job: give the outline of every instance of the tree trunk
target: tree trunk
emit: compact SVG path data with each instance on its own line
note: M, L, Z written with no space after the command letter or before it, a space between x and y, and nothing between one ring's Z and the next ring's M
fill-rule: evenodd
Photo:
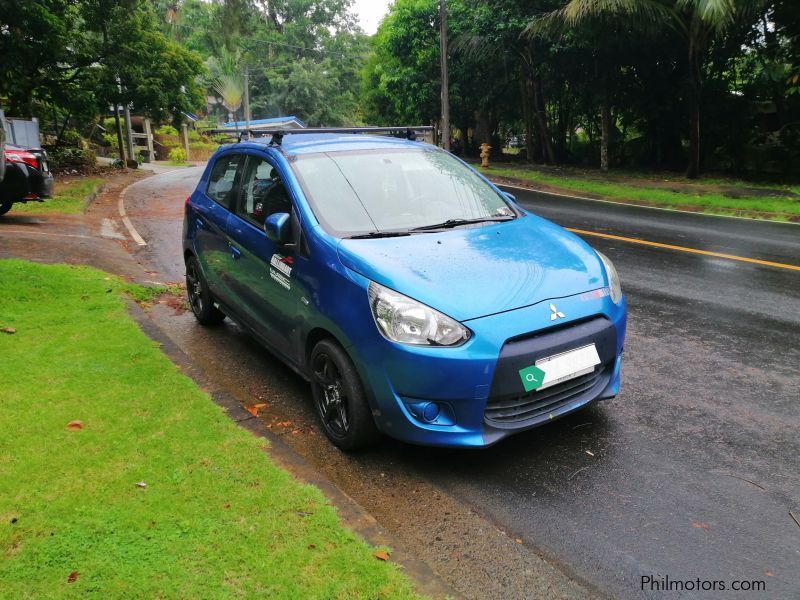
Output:
M689 42L688 55L691 80L691 93L689 147L689 153L687 170L686 174L687 178L693 179L698 177L700 169L700 129L702 86L702 74L700 69L698 52L695 41L690 38Z
M532 82L527 76L521 84L521 95L523 112L523 116L525 127L525 136L526 162L533 162L535 154L534 137L535 134L534 129L532 103Z
M543 157L546 164L555 164L555 155L546 112L541 80L540 76L534 76L532 80L533 84L535 118L539 129L541 140Z
M602 172L607 173L609 169L609 139L611 127L611 113L609 104L607 100L604 100L601 105L601 136L600 159L600 168Z

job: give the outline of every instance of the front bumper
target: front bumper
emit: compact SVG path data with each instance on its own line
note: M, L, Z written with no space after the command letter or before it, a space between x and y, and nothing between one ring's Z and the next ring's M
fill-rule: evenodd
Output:
M488 446L514 433L535 427L572 412L596 400L613 397L619 392L621 359L626 326L625 300L618 306L605 296L589 293L556 300L558 308L570 317L554 325L550 320L549 301L507 312L464 322L474 333L468 342L457 348L427 347L396 344L383 339L380 334L359 352L350 351L370 393L377 426L387 435L404 441L426 445L470 447ZM596 345L601 362L593 373L535 392L525 393L518 371L532 364L538 359L592 343Z

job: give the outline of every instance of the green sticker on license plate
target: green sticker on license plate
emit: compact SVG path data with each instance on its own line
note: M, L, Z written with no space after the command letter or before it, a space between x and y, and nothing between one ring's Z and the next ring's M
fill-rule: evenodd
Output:
M519 372L525 391L528 392L535 390L542 386L545 376L545 372L540 368L534 365L533 365L520 370Z

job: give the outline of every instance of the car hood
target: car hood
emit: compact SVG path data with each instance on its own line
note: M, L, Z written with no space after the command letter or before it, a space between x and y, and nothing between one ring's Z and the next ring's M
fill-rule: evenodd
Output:
M343 239L338 246L339 257L343 265L374 281L426 304L460 321L464 321L535 304L544 300L568 296L603 287L606 282L602 264L594 251L579 237L544 219L529 214L513 221L402 237L367 239Z

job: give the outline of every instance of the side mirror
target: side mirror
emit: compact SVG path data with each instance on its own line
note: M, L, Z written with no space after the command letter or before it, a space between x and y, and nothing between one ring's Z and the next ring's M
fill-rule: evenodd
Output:
M267 236L272 242L282 246L289 244L292 236L290 215L287 213L275 213L268 216L264 224L264 229Z
M516 197L512 194L506 192L502 192L506 198L512 202L512 203L517 204L517 200Z

